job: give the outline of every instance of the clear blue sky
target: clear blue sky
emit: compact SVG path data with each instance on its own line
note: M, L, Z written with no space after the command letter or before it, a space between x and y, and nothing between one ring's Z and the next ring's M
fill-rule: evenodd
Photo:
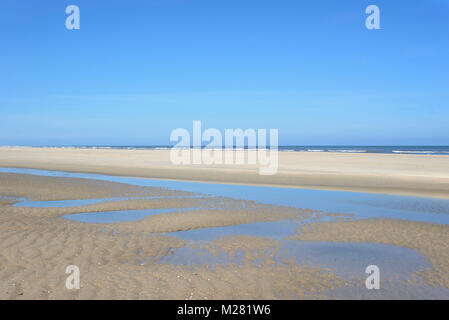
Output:
M0 145L168 145L171 130L180 127L191 129L192 120L202 120L204 127L225 128L279 128L280 145L449 145L449 0L367 1L204 0L102 1L92 0L48 1L2 0L0 4ZM370 4L379 5L381 13L381 30L366 30L365 25L365 7ZM65 29L65 6L78 4L81 14L81 30Z

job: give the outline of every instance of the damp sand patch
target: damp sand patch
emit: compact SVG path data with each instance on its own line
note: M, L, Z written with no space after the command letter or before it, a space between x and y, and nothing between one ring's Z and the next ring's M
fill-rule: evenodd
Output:
M251 254L247 257L243 245L242 248L226 246L225 242L207 243L200 241L192 242L187 246L180 248L159 260L166 263L189 265L201 265L206 263L210 265L234 263L241 264L246 259L258 264L275 249L276 253L272 256L275 262L286 265L293 260L298 266L307 265L322 268L330 269L333 273L346 279L356 278L361 279L366 278L365 270L368 265L376 264L383 272L383 277L405 281L410 278L414 272L432 267L417 250L397 246L371 243L327 242L311 242L285 241L273 242L269 248L264 249L263 253ZM246 237L240 240L236 237L231 241L247 241L252 238ZM252 237L253 241L261 240Z
M47 208L55 208L76 207L89 205L96 204L104 202L116 202L120 201L141 200L168 199L171 199L204 198L208 196L202 195L198 194L198 195L171 196L162 196L140 197L123 197L111 198L89 199L62 200L47 201L43 200L37 201L21 199L16 199L19 201L12 206L19 207Z
M323 298L330 299L434 299L449 298L449 289L441 286L431 286L425 283L417 285L411 284L417 273L422 272L432 266L417 250L398 246L372 243L328 242L313 242L281 241L265 242L264 238L238 237L207 243L203 241L195 241L184 247L171 250L169 255L164 256L158 261L175 266L204 267L214 270L220 267L227 267L232 266L236 268L251 264L258 268L267 264L283 266L289 271L296 266L300 268L308 267L330 273L341 279L345 279L345 285L326 289L321 293ZM373 264L377 265L381 271L381 285L379 290L368 290L365 285L366 275L366 267Z
M431 266L414 273L412 278L408 283L415 285L427 285L433 287L441 287L449 289L449 230L447 225L388 219L369 219L354 221L313 223L292 238L292 240L309 241L321 241L362 243L367 242L381 244L388 244L417 250Z
M133 222L141 220L149 216L157 215L167 213L185 212L191 210L196 210L197 208L181 208L179 209L155 209L133 210L108 211L104 212L100 212L82 213L66 215L61 217L63 218L80 222L87 223L103 224L104 223L110 224L110 223Z
M28 200L44 200L48 201L61 200L74 200L87 199L110 198L139 197L164 196L176 196L193 195L193 193L184 191L170 190L161 187L143 186L139 186L126 183L75 177L48 176L43 176L32 174L1 172L0 173L0 194L4 196L19 198L24 198Z

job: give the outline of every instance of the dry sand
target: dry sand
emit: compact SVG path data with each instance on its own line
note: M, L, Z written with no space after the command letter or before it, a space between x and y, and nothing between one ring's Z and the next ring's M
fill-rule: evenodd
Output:
M95 173L164 179L219 182L220 183L255 184L278 186L370 192L449 198L449 156L431 155L323 153L303 152L279 152L279 168L277 174L270 176L262 176L258 174L258 167L249 165L225 165L221 166L193 165L173 165L170 161L170 150L130 150L55 148L0 147L0 167L8 167L29 168L75 172Z
M386 243L418 249L430 262L433 268L422 271L409 281L418 285L421 280L428 284L449 288L448 252L449 234L447 226L384 219L324 223L321 218L343 219L342 215L261 204L255 202L221 198L178 198L170 199L132 200L102 203L79 207L57 208L41 208L13 207L13 199L0 199L0 299L233 299L267 299L324 298L323 292L352 285L350 281L334 274L331 270L286 261L282 264L274 259L274 254L281 248L278 240L252 236L223 237L207 244L205 248L217 254L220 250L234 256L239 249L246 255L241 265L231 263L226 266L176 266L160 262L161 257L172 254L178 249L190 245L186 241L157 232L165 232L217 226L222 226L259 221L275 221L291 219L297 223L297 234L294 238L307 241L342 241ZM0 178L0 195L45 200L95 198L126 195L130 197L163 193L167 190L92 180L1 173ZM149 208L189 208L193 206L200 207L192 211L151 216L136 222L105 224L89 224L63 219L62 215L70 213ZM81 273L81 290L67 290L65 268L73 264L79 266Z

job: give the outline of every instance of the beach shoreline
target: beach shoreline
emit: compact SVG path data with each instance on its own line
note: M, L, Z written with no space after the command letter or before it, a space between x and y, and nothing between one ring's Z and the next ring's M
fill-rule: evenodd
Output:
M441 155L379 154L355 153L327 153L279 151L279 167L276 175L266 176L258 174L258 165L173 165L170 161L170 150L135 150L113 149L53 148L21 147L0 147L0 167L36 169L147 178L162 180L179 180L183 181L264 186L292 188L300 188L389 194L441 198L449 198L449 156Z

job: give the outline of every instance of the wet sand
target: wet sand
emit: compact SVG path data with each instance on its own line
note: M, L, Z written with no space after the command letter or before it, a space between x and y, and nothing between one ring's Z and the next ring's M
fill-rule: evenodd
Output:
M174 231L220 225L229 225L252 221L268 221L289 218L304 219L313 215L313 211L284 207L262 205L248 201L242 208L242 201L230 199L217 198L197 199L177 199L135 200L103 203L80 207L60 208L44 208L12 207L13 199L0 199L0 299L200 299L289 298L293 296L303 298L321 289L342 285L344 280L318 268L292 266L288 268L272 262L257 267L246 260L243 266L230 265L212 270L206 266L194 267L175 266L165 263L158 263L161 257L189 244L185 241L156 232ZM143 188L122 184L82 179L46 177L27 175L1 173L0 177L1 195L28 197L40 200L111 196L119 192L134 196L162 191L157 188ZM60 218L64 214L140 208L154 209L164 207L179 208L192 206L201 207L193 212L166 214L150 217L137 222L109 224L87 224ZM65 267L72 264L79 266L81 273L81 290L67 290L65 286ZM260 237L245 237L239 241L240 248L251 247L264 249L263 242L273 243ZM87 195L83 187L87 184L92 187ZM146 263L142 266L141 257L146 257ZM297 285L304 282L303 288Z
M270 176L260 176L257 166L245 165L173 165L170 161L170 150L129 150L58 148L0 147L0 167L11 167L78 172L178 180L202 181L223 183L244 184L338 190L408 195L432 197L449 198L449 156L439 155L373 154L322 153L306 152L279 152L279 168L277 174Z
M216 255L223 251L233 257L240 251L245 254L240 264L217 265L213 268L206 264L190 266L162 263L161 259L193 243L165 233L169 232L221 226L237 225L242 223L290 220L297 225L297 234L290 237L289 241L367 242L388 244L416 249L431 263L431 268L419 270L409 280L409 286L427 285L449 290L448 249L449 237L448 226L387 219L352 221L350 216L279 206L261 204L256 202L223 198L188 198L112 201L77 207L51 208L36 208L12 206L16 200L0 198L0 299L240 299L316 299L325 298L337 289L352 289L355 280L337 275L334 271L305 263L300 265L289 258L279 262L275 257L281 248L281 240L257 236L244 235L223 237L205 244L203 248ZM126 195L130 197L170 193L183 194L163 189L76 178L62 178L0 173L0 196L47 200L100 198ZM64 219L63 215L72 213L165 208L193 208L197 209L151 216L132 223L90 224ZM81 290L67 290L65 268L73 264L80 266ZM360 284L365 279L355 279Z
M441 286L449 289L449 227L445 225L398 220L386 219L365 219L367 220L338 222L326 223L328 222L314 223L304 229L293 238L304 241L317 241L348 242L361 243L366 242L375 243L390 244L418 250L432 264L432 269L427 269L416 273L410 283L425 283L431 286Z

